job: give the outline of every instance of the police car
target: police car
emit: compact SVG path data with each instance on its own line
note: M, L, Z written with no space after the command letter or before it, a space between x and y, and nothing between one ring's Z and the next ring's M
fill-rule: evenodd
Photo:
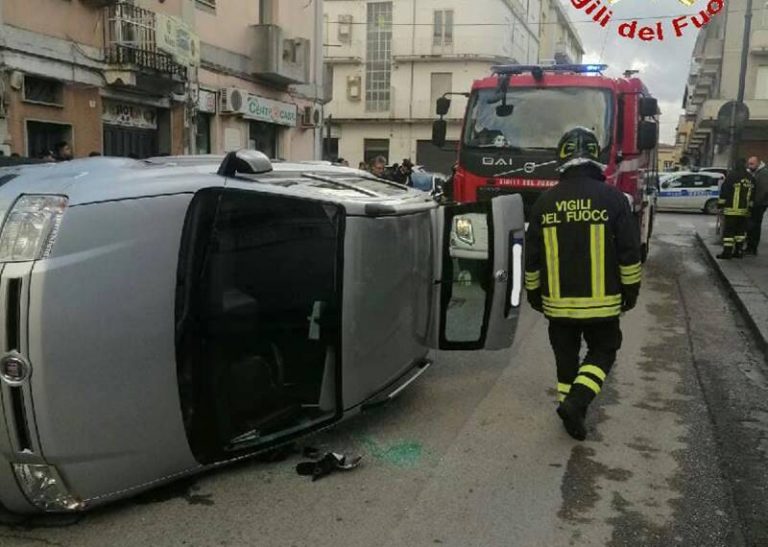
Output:
M681 210L702 211L708 214L716 214L720 185L724 179L722 174L711 172L692 172L685 171L662 174L659 180L660 186L657 198L657 209L662 210Z

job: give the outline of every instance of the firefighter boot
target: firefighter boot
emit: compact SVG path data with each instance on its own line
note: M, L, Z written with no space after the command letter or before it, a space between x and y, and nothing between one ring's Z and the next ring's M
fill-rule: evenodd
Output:
M586 407L573 397L569 397L559 405L557 410L558 416L562 419L565 430L571 437L579 441L585 441L587 432L585 423Z
M743 246L743 242L736 242L733 255L733 258L740 259L744 258Z
M717 255L717 259L728 260L732 259L733 257L733 248L729 246L723 249L722 253Z

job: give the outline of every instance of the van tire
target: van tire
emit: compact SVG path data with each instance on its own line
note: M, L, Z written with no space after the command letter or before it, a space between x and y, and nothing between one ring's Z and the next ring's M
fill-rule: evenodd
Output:
M706 202L703 210L706 214L715 215L716 215L718 211L717 204L717 200L715 199L711 199Z

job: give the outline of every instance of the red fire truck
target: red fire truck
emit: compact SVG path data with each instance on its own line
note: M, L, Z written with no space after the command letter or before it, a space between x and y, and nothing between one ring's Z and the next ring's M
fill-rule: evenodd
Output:
M453 183L453 200L460 202L483 201L499 194L518 193L522 195L527 213L539 194L557 183L556 146L564 131L576 126L588 127L595 132L602 146L601 157L605 164L608 183L617 186L627 197L639 222L644 259L647 254L652 227L654 193L657 177L658 106L640 79L635 77L611 78L602 75L607 65L505 65L493 67L493 75L474 82L469 98L458 152L458 160ZM433 126L433 143L442 148L445 144L447 123L443 118L450 106L450 100L445 96L437 100L437 113L440 117Z

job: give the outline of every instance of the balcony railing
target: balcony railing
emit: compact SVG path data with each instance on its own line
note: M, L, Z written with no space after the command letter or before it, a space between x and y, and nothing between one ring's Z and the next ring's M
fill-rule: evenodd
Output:
M186 79L187 73L186 67L176 62L172 56L159 50L157 46L157 20L155 12L141 8L126 2L119 2L107 8L106 43L106 59L109 64L130 65Z

